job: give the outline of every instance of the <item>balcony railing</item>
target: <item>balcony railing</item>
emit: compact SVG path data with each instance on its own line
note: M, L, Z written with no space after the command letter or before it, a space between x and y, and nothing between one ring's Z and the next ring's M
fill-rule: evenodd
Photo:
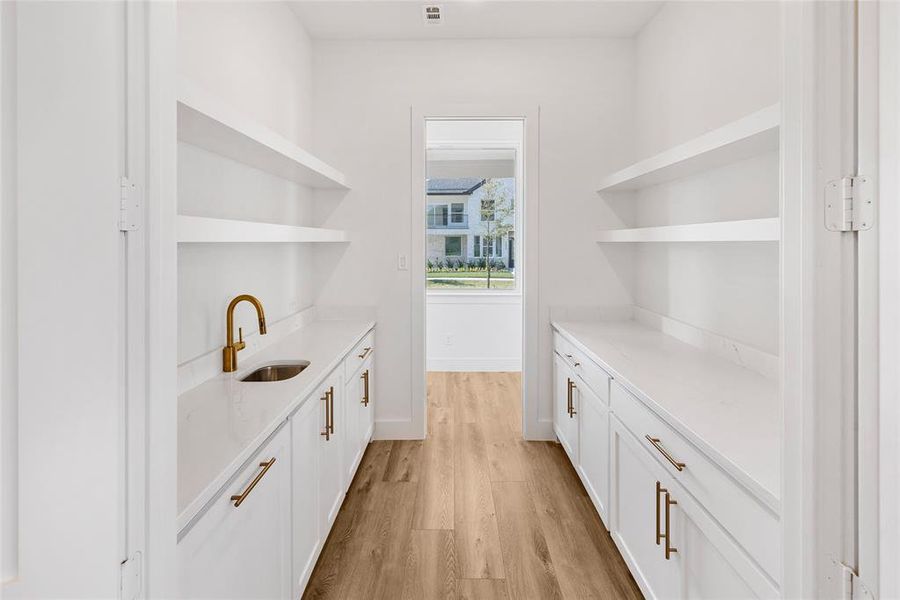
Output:
M427 229L463 229L468 228L468 215L464 213L456 213L451 215L437 214L427 215Z

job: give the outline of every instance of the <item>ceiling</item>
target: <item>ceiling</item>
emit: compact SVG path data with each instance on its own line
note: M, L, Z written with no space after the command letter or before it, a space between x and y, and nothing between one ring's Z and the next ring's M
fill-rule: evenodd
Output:
M352 39L387 40L502 38L593 37L632 37L658 12L663 2L648 1L546 0L446 0L442 2L426 2L422 0L293 0L289 3L314 39ZM427 4L439 4L442 8L442 23L438 25L425 24L422 9Z

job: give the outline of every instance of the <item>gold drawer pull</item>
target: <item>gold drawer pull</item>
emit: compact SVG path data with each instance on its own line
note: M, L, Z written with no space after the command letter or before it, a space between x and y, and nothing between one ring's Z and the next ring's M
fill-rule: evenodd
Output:
M574 418L574 415L578 413L574 408L573 390L578 389L574 382L569 378L567 378L567 397L568 405L567 410L570 418Z
M330 408L329 411L330 414L329 425L330 432L333 436L334 432L334 388L332 385L326 393L327 398L328 396L329 406Z
M273 457L268 461L259 463L259 465L262 469L241 494L237 495L232 495L230 499L234 503L234 507L239 507L267 472L276 461L275 457Z
M670 507L677 504L677 502L671 499L668 491L665 491L665 535L664 533L665 541L665 559L670 561L670 555L677 552L677 549L671 546L670 520Z
M653 438L649 434L644 437L674 466L680 473L686 466L686 464L675 460L671 455L661 444L659 438Z
M662 540L666 540L664 549L665 559L670 560L671 553L677 553L677 549L671 546L670 541L671 532L670 527L671 516L670 507L678 503L671 499L669 491L661 486L661 482L657 481L656 486L655 503L656 507L656 526L655 530L656 536L656 545L660 545ZM665 523L664 532L660 532L661 511L660 510L660 495L665 494L664 500L665 504Z
M661 544L661 540L665 537L663 533L660 532L661 514L660 505L660 495L668 491L660 485L662 484L657 480L656 485L655 507L656 509L656 525L655 529L656 535L656 543L657 547Z
M361 377L364 383L364 394L363 399L361 403L365 406L368 406L369 402L369 370L367 369Z
M363 359L365 359L367 355L371 352L372 348L373 347L364 347L362 353L358 355L358 358Z

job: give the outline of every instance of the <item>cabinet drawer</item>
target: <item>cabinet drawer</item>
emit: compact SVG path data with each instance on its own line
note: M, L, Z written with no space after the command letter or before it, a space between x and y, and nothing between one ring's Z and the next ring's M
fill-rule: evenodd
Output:
M557 332L554 332L554 349L576 374L589 386L602 402L609 404L609 386L611 378L605 371L565 338Z
M658 461L738 542L774 581L778 581L781 558L780 528L778 517L707 457L646 406L614 381L611 387L611 410ZM659 449L648 440L647 436L658 440ZM679 471L671 462L683 463L683 469ZM663 450L671 456L672 462L665 457Z
M374 346L375 332L373 328L356 345L345 360L345 377L347 380L358 371L375 350Z

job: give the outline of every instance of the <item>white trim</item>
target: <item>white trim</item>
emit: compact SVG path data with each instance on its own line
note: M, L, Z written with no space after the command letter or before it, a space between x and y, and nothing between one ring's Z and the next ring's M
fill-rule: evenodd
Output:
M427 304L456 304L479 305L514 304L521 304L522 300L522 294L517 292L505 293L499 291L488 294L477 292L472 292L436 291L432 290L427 292L426 297Z
M427 368L429 372L517 372L521 371L522 362L520 358L514 357L506 358L427 358Z
M411 276L410 378L411 400L409 429L424 439L426 432L426 361L425 328L426 278L414 275L425 271L426 250L425 205L426 146L425 119L481 119L488 120L511 119L524 121L524 143L519 162L525 166L521 186L524 200L520 212L518 230L525 233L515 238L519 251L517 273L520 289L523 293L523 351L522 355L523 433L525 439L552 439L552 423L549 428L540 423L539 377L540 324L539 249L540 237L539 206L539 106L526 106L499 101L489 105L460 104L456 105L415 106L410 108L411 192L411 242L410 265ZM379 422L377 432L380 439L386 439L388 430L400 433L398 426L387 426Z

